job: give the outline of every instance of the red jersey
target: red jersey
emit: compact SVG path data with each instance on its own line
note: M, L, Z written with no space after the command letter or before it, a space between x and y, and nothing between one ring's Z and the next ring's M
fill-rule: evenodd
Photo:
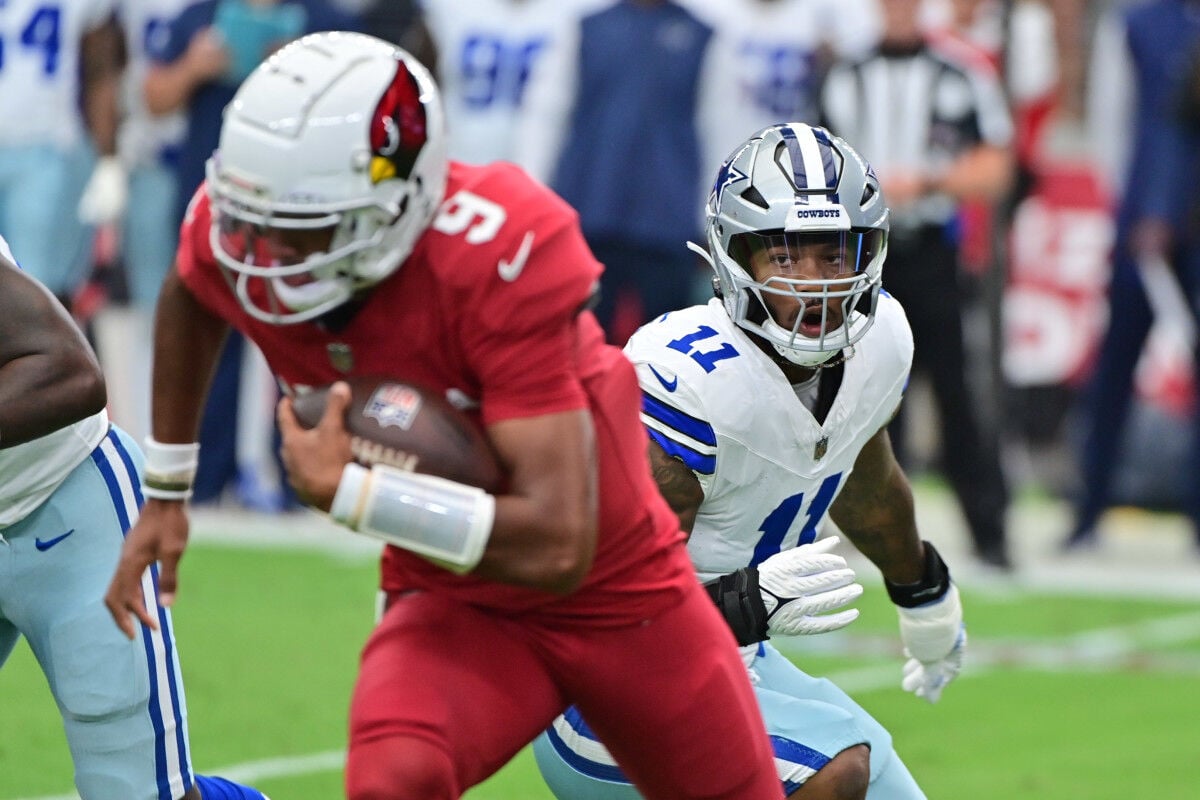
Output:
M211 212L205 186L201 186L181 231L177 264L180 275L199 301L258 345L274 373L289 386L319 386L353 375L389 375L434 387L485 425L504 420L588 408L593 418L599 462L599 538L593 567L580 590L566 597L450 573L406 551L388 545L383 557L382 586L386 590L422 589L448 593L466 602L515 610L536 609L567 616L610 617L617 623L631 622L674 601L683 582L695 581L676 517L661 498L648 468L646 436L639 419L640 392L634 371L619 349L606 344L592 313L584 311L602 271L583 239L575 213L564 201L511 165L470 166L451 162L445 202L400 269L371 289L350 319L335 330L317 321L280 326L258 321L244 311L216 261L209 242Z

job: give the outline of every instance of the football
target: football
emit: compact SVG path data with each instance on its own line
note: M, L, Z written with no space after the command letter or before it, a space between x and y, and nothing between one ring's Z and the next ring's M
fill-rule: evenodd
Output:
M356 461L365 466L386 464L399 469L437 476L494 492L503 484L503 473L491 445L475 423L448 403L441 393L407 381L376 377L345 378L351 389L351 400L347 409L345 424L351 436L351 446ZM307 429L316 426L324 412L329 386L324 386L296 396L293 400L293 409L299 423Z

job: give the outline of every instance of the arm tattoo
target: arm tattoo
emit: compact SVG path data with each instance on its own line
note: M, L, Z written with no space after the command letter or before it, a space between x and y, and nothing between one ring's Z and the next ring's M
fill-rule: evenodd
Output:
M680 460L670 456L656 443L651 440L648 453L652 473L660 492L671 508L679 516L682 529L690 534L698 509L704 498L703 490L694 473Z

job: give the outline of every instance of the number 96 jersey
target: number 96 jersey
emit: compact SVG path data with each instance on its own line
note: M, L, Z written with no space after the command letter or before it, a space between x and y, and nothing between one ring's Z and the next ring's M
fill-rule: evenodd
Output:
M696 475L705 494L687 547L702 581L762 561L776 553L816 539L821 524L866 442L893 418L907 383L913 356L912 334L902 308L895 299L881 292L874 324L845 362L842 382L823 422L817 420L773 361L731 320L719 299L667 314L637 330L624 349L636 368L643 393L642 420L651 438L670 456L681 459Z

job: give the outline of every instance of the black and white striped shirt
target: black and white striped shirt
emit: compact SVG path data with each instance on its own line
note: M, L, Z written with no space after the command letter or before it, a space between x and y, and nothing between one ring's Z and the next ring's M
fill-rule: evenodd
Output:
M969 63L928 44L905 49L880 47L861 60L840 62L832 67L822 87L822 116L830 130L853 144L885 181L888 173L935 175L949 166L962 154L979 145L1009 146L1013 136L1013 125L1006 98L994 73L986 65ZM929 195L904 211L893 209L892 228L945 223L955 214L956 202L948 195Z

